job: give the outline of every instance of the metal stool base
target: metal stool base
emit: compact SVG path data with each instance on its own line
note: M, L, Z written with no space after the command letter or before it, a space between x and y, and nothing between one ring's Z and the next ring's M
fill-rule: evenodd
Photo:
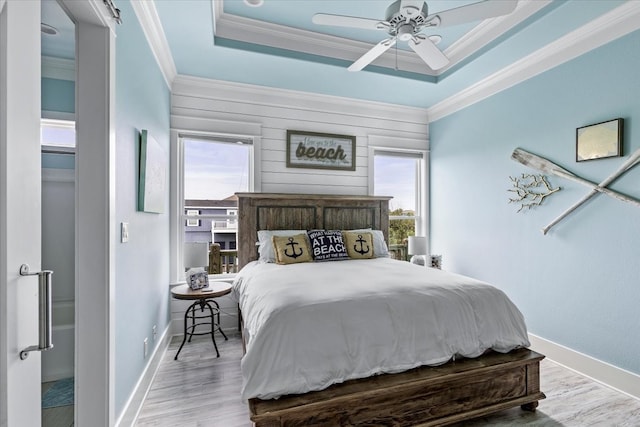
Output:
M220 310L219 305L215 300L211 299L202 298L190 305L185 312L184 321L184 331L183 340L173 360L177 360L180 353L188 337L190 343L193 336L208 335L210 333L217 357L221 357L220 356L215 337L215 332L218 331L222 334L225 340L229 339L220 327ZM206 332L195 332L196 327L207 324L211 329ZM205 313L205 306L209 310L209 314ZM210 319L210 321L200 321L205 319ZM199 307L201 314L197 313ZM189 326L189 320L192 320Z

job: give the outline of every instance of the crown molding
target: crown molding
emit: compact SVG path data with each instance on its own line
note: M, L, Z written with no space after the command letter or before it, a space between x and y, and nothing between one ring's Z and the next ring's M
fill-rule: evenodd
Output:
M303 53L353 62L374 46L372 44L266 22L224 13L224 0L212 0L214 36L222 38ZM397 54L397 68L403 71L436 77L500 36L548 4L550 0L520 0L517 8L511 15L485 20L464 37L444 51L451 61L446 68L436 71L431 69L411 51L399 50L389 50L374 61L372 65L392 69L396 69L396 52Z
M219 20L220 20L224 13L223 1L221 0L210 0L211 2L213 29L214 35L216 34L217 24Z
M41 118L44 119L58 120L67 121L71 121L75 122L76 118L75 113L61 112L57 111L45 110L41 110Z
M42 77L61 80L75 81L75 60L66 59L47 56L42 56L41 61L41 69Z
M429 122L433 122L518 84L579 56L636 30L640 29L640 2L627 2L588 23L514 63L474 84L428 109Z
M177 75L177 71L168 42L165 35L154 1L132 1L131 3L137 18L140 23L146 38L151 48L151 50L164 78L168 88L172 88L172 83Z
M517 7L512 13L507 15L485 20L464 35L458 40L449 46L444 52L451 62L445 67L438 72L442 74L480 49L492 42L500 36L524 21L551 3L553 0L519 0Z
M353 62L372 48L372 44L285 26L233 15L224 14L218 20L215 25L217 37L270 47ZM398 68L404 71L427 75L435 75L434 71L430 69L414 53L398 49L397 53L398 59ZM373 61L372 65L395 69L395 61L396 49L391 49Z
M178 75L173 84L173 96L187 95L250 103L261 104L306 110L326 109L331 111L343 106L342 111L348 111L355 115L364 114L371 117L382 117L387 118L391 116L401 119L406 116L406 121L421 121L426 123L427 109L423 108L322 94L233 82L182 75Z

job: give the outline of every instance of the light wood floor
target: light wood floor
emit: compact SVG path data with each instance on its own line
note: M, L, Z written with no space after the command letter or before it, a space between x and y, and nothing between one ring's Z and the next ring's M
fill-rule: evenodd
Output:
M204 337L194 338L192 343L186 343L177 361L172 360L182 339L175 336L163 360L139 415L136 426L175 427L251 427L246 406L240 399L241 382L240 365L242 350L239 336L230 336L228 342L219 337L217 341L221 356L216 359L211 340ZM455 427L487 426L508 427L516 425L554 427L585 427L589 426L634 427L640 426L640 401L610 389L545 359L541 365L541 388L548 398L541 401L537 411L533 413L523 411L518 407L476 420L459 423Z

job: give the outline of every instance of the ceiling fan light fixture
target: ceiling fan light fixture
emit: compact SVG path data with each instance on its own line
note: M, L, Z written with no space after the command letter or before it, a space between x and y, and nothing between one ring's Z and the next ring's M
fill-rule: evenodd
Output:
M56 28L50 25L43 23L41 23L41 33L46 35L53 36L58 35L60 31Z
M405 24L400 26L399 26L397 30L397 36L399 40L403 41L407 41L411 39L413 37L414 33L414 29L413 25L409 24Z

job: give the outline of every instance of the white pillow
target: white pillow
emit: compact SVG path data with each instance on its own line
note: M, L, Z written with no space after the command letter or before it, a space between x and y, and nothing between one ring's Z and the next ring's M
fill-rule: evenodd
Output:
M387 245L384 239L384 236L381 230L373 230L369 228L365 229L345 230L351 232L371 232L373 237L374 255L375 258L390 257Z
M272 236L293 236L299 234L306 234L307 230L258 230L258 243L259 261L263 262L272 263L276 263L276 256L272 240Z

